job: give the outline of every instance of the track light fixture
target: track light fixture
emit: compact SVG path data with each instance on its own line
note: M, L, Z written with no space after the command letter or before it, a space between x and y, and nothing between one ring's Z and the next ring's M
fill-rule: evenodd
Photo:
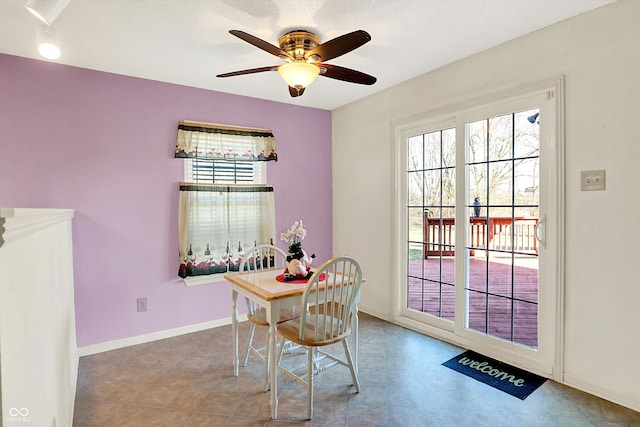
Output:
M24 6L26 10L39 20L45 24L51 26L53 22L70 2L70 0L28 0Z
M44 29L38 34L40 35L39 39L38 51L44 58L52 60L57 59L61 56L61 52L55 39L52 28L48 25L44 25Z
M38 51L44 58L52 60L57 59L61 56L61 51L55 39L51 25L68 4L71 0L28 0L24 5L25 9L31 14L44 24L44 30L38 30Z

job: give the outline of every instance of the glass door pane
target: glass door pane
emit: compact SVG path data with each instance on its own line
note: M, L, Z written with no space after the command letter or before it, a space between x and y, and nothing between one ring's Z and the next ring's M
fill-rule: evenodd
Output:
M465 251L467 268L466 293L466 328L533 348L538 348L538 249L535 234L539 209L539 130L537 122L527 120L539 110L529 110L476 121L468 124L466 169L468 182L468 197L467 208L469 220Z
M456 150L455 129L445 129L408 137L407 158L407 182L408 194L407 219L409 239L407 249L407 308L450 321L454 320L455 295L454 291L455 219L455 162Z

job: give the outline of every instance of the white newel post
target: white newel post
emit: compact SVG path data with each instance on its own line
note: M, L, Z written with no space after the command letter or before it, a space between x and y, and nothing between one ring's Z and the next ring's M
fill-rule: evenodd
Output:
M68 209L42 209L0 208L0 426L25 425L56 427L72 426L78 364L75 323L71 221L75 211Z

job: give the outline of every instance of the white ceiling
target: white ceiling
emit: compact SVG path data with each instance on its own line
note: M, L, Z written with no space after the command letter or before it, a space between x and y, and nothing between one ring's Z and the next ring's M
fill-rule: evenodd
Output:
M62 47L62 57L55 62L91 69L330 110L512 39L614 1L610 0L72 0L52 25ZM290 98L286 85L275 71L220 79L215 77L218 73L282 64L281 60L229 34L230 29L242 30L275 45L282 34L292 29L307 29L318 35L322 42L361 28L370 33L372 40L360 48L327 62L371 74L379 80L371 87L320 77L298 98ZM37 53L36 34L40 23L23 8L24 0L0 0L0 52L30 58L41 59Z

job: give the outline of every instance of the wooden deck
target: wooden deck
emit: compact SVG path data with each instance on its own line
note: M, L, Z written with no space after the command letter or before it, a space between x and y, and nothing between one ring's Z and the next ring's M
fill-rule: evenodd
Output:
M469 328L481 332L535 348L538 341L537 331L538 309L537 301L538 289L538 269L487 260L483 258L470 258L469 265ZM454 321L454 259L449 257L410 261L409 266L409 281L408 300L409 308L449 320Z
M479 250L485 249L492 250L501 250L537 254L538 250L537 241L535 234L538 218L532 217L471 217L469 227L470 247ZM429 217L427 212L424 218L424 235L425 249L424 254L425 258L434 257L455 255L454 247L456 230L454 217L443 218ZM476 252L472 250L472 255Z

